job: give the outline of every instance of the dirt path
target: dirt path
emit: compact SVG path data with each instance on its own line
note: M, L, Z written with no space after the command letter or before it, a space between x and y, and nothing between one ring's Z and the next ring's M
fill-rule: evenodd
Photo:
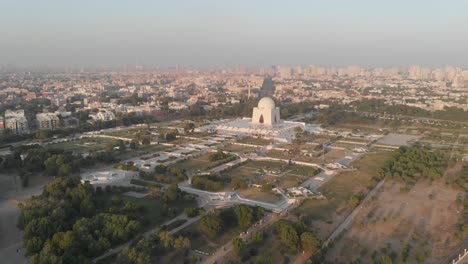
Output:
M24 251L22 244L22 232L17 228L17 224L20 213L18 207L18 203L25 200L33 195L39 195L42 191L42 189L46 182L51 179L38 176L32 177L30 181L31 187L23 188L21 187L19 178L14 175L8 174L0 174L0 224L0 258L2 264L15 264L28 263L28 259L24 257Z

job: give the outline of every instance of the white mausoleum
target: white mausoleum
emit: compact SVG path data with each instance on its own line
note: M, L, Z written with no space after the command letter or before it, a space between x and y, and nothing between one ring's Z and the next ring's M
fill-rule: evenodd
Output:
M280 110L278 106L277 108L272 98L264 97L259 101L258 106L253 108L252 118L244 118L223 122L216 125L216 129L220 134L224 134L242 136L256 136L281 142L290 142L295 136L294 128L300 127L304 130L316 130L302 122L297 122L282 120L280 118Z
M280 112L279 107L275 107L275 102L269 97L263 97L259 102L257 107L254 107L253 111L252 120L252 124L261 124L270 126L276 124L280 122Z

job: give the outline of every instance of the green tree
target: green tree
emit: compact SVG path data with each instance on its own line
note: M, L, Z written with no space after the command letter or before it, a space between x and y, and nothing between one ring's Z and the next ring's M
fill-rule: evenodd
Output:
M129 145L130 149L134 150L138 149L139 143L140 142L136 139L132 139Z
M240 205L235 208L234 211L236 215L238 225L243 229L247 229L248 228L253 224L254 218L253 212L252 208L249 207L244 205Z
M319 250L321 245L320 241L316 236L309 232L305 232L301 234L301 240L302 248L307 251L312 252L310 253L314 254Z
M207 236L213 238L217 236L221 230L222 228L222 222L220 217L218 213L212 212L202 217L200 221L198 226L201 232Z
M297 250L299 242L299 237L295 229L289 224L285 222L277 222L276 225L276 231L280 240L281 243L286 246L290 249L293 250Z
M245 248L245 244L242 240L241 238L237 237L235 238L234 238L232 242L235 253L239 256L240 256Z
M359 195L353 194L348 200L348 202L349 206L353 208L359 205L360 201L361 201L361 197Z
M171 184L166 190L163 195L162 198L164 202L168 203L176 201L179 196L180 191L181 192L177 185L178 184Z
M184 130L186 133L193 132L193 131L195 128L195 124L192 122L186 122L184 125Z
M383 256L379 259L378 264L391 264L393 263L392 259L388 256L384 255L386 256Z
M190 249L191 245L190 239L180 236L174 240L174 248L179 249Z

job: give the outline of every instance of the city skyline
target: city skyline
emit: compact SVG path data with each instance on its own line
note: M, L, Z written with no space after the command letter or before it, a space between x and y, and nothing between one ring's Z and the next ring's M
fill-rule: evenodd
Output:
M468 45L465 10L468 4L462 1L394 1L387 3L363 0L350 2L336 0L332 3L319 3L315 1L299 1L293 5L275 1L237 1L233 3L209 1L177 1L170 3L159 1L140 1L137 5L124 1L82 1L75 3L48 1L22 3L4 2L0 4L0 31L3 37L0 46L0 65L99 66L131 65L136 64L164 67L209 68L247 66L245 67L310 65L338 66L359 65L366 67L385 67L419 65L426 67L438 67L453 66L468 68L468 53L462 48Z

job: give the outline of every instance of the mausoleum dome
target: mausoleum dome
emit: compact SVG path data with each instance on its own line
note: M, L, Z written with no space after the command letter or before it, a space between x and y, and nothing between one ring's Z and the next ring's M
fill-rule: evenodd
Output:
M259 109L275 109L275 102L269 97L264 97L259 101L258 106Z

